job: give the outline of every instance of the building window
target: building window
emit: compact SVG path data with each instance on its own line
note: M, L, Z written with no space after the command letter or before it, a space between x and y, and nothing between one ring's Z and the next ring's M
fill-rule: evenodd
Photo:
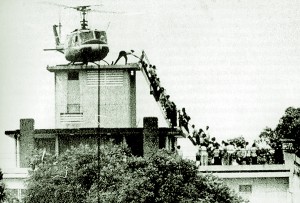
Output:
M48 153L53 154L55 154L55 145L56 139L54 138L36 138L35 141L35 148L39 150L44 150Z
M87 71L87 86L94 86L94 87L99 85L102 86L120 87L124 85L124 71L109 71L101 70L100 74L100 78L99 78L98 71ZM99 80L100 79L100 82Z
M80 113L80 104L67 104L67 113Z
M79 73L76 71L71 71L69 72L68 72L67 91L67 113L74 114L76 114L81 113L80 98L80 88Z
M239 185L239 192L248 193L252 193L252 185Z
M75 71L72 71L68 72L68 80L79 80L79 73Z

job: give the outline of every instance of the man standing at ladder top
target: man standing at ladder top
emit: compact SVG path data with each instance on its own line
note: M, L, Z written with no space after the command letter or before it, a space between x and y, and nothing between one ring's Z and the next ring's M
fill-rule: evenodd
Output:
M136 56L132 54L135 52L133 51L135 50L130 50L130 52L122 51L119 52L119 55L117 59L114 64L115 66L119 60L120 59L123 57L125 58L125 65L127 65L127 58L128 60L127 55L131 55Z
M210 140L209 126L206 126L206 130L205 133L208 140Z

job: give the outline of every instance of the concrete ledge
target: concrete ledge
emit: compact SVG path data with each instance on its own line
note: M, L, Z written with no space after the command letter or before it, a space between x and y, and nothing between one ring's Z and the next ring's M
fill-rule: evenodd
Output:
M25 189L27 188L26 184L26 180L29 178L29 174L28 172L32 169L26 168L4 168L2 169L3 175L3 181L7 189Z
M57 128L55 129L35 129L34 132L34 137L36 138L47 137L47 134L60 135L66 136L75 135L82 135L80 136L89 135L96 135L100 133L102 135L118 134L123 135L131 135L140 134L143 132L143 128L99 128L101 129L95 128L75 128L71 129L67 128L61 129ZM181 136L180 131L174 128L159 128L159 134L163 134L173 136L177 136L177 137ZM5 131L5 135L7 135L13 138L15 134L20 134L20 130L17 130L13 131Z
M95 64L89 65L84 65L78 64L70 65L64 64L66 65L47 66L47 70L51 72L54 72L60 70L95 70L99 68L104 70L107 69L125 69L136 70L140 70L140 68L138 64L136 63L129 63L126 65L101 65L99 66Z
M290 177L291 173L291 169L287 166L283 165L236 165L231 165L229 166L203 166L199 168L199 172L202 173L211 173L221 178L238 178L269 177Z
M24 179L29 177L28 172L31 169L27 168L2 168L3 176L4 181L6 179Z

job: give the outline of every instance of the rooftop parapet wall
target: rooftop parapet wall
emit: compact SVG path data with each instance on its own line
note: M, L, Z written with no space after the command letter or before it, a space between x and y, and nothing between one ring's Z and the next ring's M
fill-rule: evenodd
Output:
M291 175L291 168L285 165L280 164L276 165L270 165L266 164L264 165L222 165L218 166L216 165L204 166L200 166L199 168L199 172L202 173L212 173L217 176L223 178L240 178L261 177L290 177Z
M116 144L126 143L134 155L141 156L145 155L145 157L161 148L166 148L170 150L174 149L174 140L177 137L181 135L180 131L174 128L158 128L157 123L157 118L149 117L151 118L145 118L144 128L86 128L64 129L34 129L34 119L21 119L20 124L20 130L9 131L5 131L5 134L15 139L19 143L19 147L16 150L16 156L20 156L20 167L30 167L30 160L33 150L38 149L45 150L50 153L57 154L61 153L72 146L76 146L80 144L88 144L93 145L97 143L97 137L100 136L101 142L103 144L111 143Z

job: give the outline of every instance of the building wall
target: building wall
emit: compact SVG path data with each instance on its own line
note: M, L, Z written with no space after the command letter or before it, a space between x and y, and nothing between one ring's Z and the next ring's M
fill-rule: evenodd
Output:
M252 203L256 203L260 202L267 203L277 203L290 202L289 195L289 177L261 177L259 178L225 178L223 179L226 184L240 195L246 199L247 199Z
M7 190L12 196L13 197L21 200L27 187L26 182L27 178L29 177L27 168L3 168L3 181Z
M295 156L294 161L294 168L292 176L291 190L292 200L293 203L297 203L300 202L300 157Z
M56 128L81 128L98 127L98 103L100 103L100 127L112 128L127 127L136 127L136 79L135 70L119 68L121 69L100 69L100 99L98 102L98 70L90 70L86 69L76 70L59 70L55 71L55 100L56 105L55 109L56 121ZM78 81L68 80L68 73L74 71L79 73ZM79 101L80 108L75 105ZM76 93L80 94L76 97Z
M20 137L19 135L17 139L18 139L20 144L19 145L20 148L18 154L19 152L20 162L20 167L27 167L29 163L29 160L31 156L31 154L34 149L34 120L32 119L21 119L20 122Z

